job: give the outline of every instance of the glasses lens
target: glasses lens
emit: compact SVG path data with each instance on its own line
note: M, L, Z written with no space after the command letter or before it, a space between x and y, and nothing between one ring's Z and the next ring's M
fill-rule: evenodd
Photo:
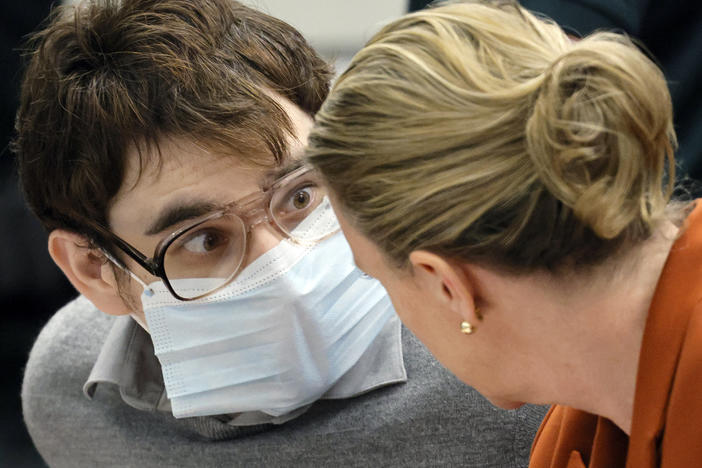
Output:
M245 253L246 232L243 220L232 214L225 214L196 225L180 234L168 247L164 255L164 269L169 282L174 291L180 296L187 299L198 297L211 292L225 284L234 276L241 264Z
M329 200L326 189L320 185L311 172L307 172L297 176L290 178L277 187L272 196L270 210L276 224L292 239L298 242L307 243L315 242L325 238L336 232L340 229Z

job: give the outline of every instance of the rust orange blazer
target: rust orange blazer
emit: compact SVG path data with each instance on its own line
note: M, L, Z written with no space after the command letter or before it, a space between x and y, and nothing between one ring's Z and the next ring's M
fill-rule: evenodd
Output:
M629 438L608 419L559 405L552 407L543 422L532 447L530 468L612 468L616 467L639 468L683 468L702 467L702 203L698 200L697 205L687 218L681 237L676 241L669 255L658 283L646 323L638 369L631 434Z

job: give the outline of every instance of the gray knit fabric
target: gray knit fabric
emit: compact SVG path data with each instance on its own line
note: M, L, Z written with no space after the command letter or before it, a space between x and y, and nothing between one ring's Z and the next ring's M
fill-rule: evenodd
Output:
M352 399L318 401L305 414L283 425L261 425L238 431L233 439L231 427L213 418L188 418L180 421L160 411L140 411L124 403L116 386L102 386L92 400L85 399L82 389L114 320L83 301L77 301L60 310L43 329L33 348L26 368L22 392L23 407L26 424L37 448L51 467L141 467L298 466L418 466L527 467L531 442L545 411L543 407L526 406L516 411L503 411L494 408L474 391L457 380L436 361L411 333L403 329L403 350L408 382L383 388Z

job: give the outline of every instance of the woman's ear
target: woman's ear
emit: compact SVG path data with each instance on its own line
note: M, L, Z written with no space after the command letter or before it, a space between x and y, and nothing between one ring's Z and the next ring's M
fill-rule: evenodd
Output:
M128 314L132 312L125 304L120 294L114 273L109 263L101 252L89 246L89 242L85 237L66 230L56 229L49 234L48 245L49 254L75 288L101 311L111 315L119 315Z
M424 291L432 296L434 301L438 301L455 314L455 318L460 321L467 321L471 323L476 323L482 319L480 312L476 310L475 301L475 289L469 277L461 266L455 264L436 254L422 250L411 252L409 259L415 274L415 280Z

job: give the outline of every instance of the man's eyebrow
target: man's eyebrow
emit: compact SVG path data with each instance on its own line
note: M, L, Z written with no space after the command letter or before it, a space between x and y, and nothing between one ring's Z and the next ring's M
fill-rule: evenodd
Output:
M267 171L264 177L264 186L270 186L276 181L282 178L296 170L304 165L304 161L302 159L298 159L288 158L282 165Z
M156 235L185 221L197 218L222 207L211 202L205 201L199 201L185 202L180 201L167 206L162 210L155 220L145 232L145 235Z

